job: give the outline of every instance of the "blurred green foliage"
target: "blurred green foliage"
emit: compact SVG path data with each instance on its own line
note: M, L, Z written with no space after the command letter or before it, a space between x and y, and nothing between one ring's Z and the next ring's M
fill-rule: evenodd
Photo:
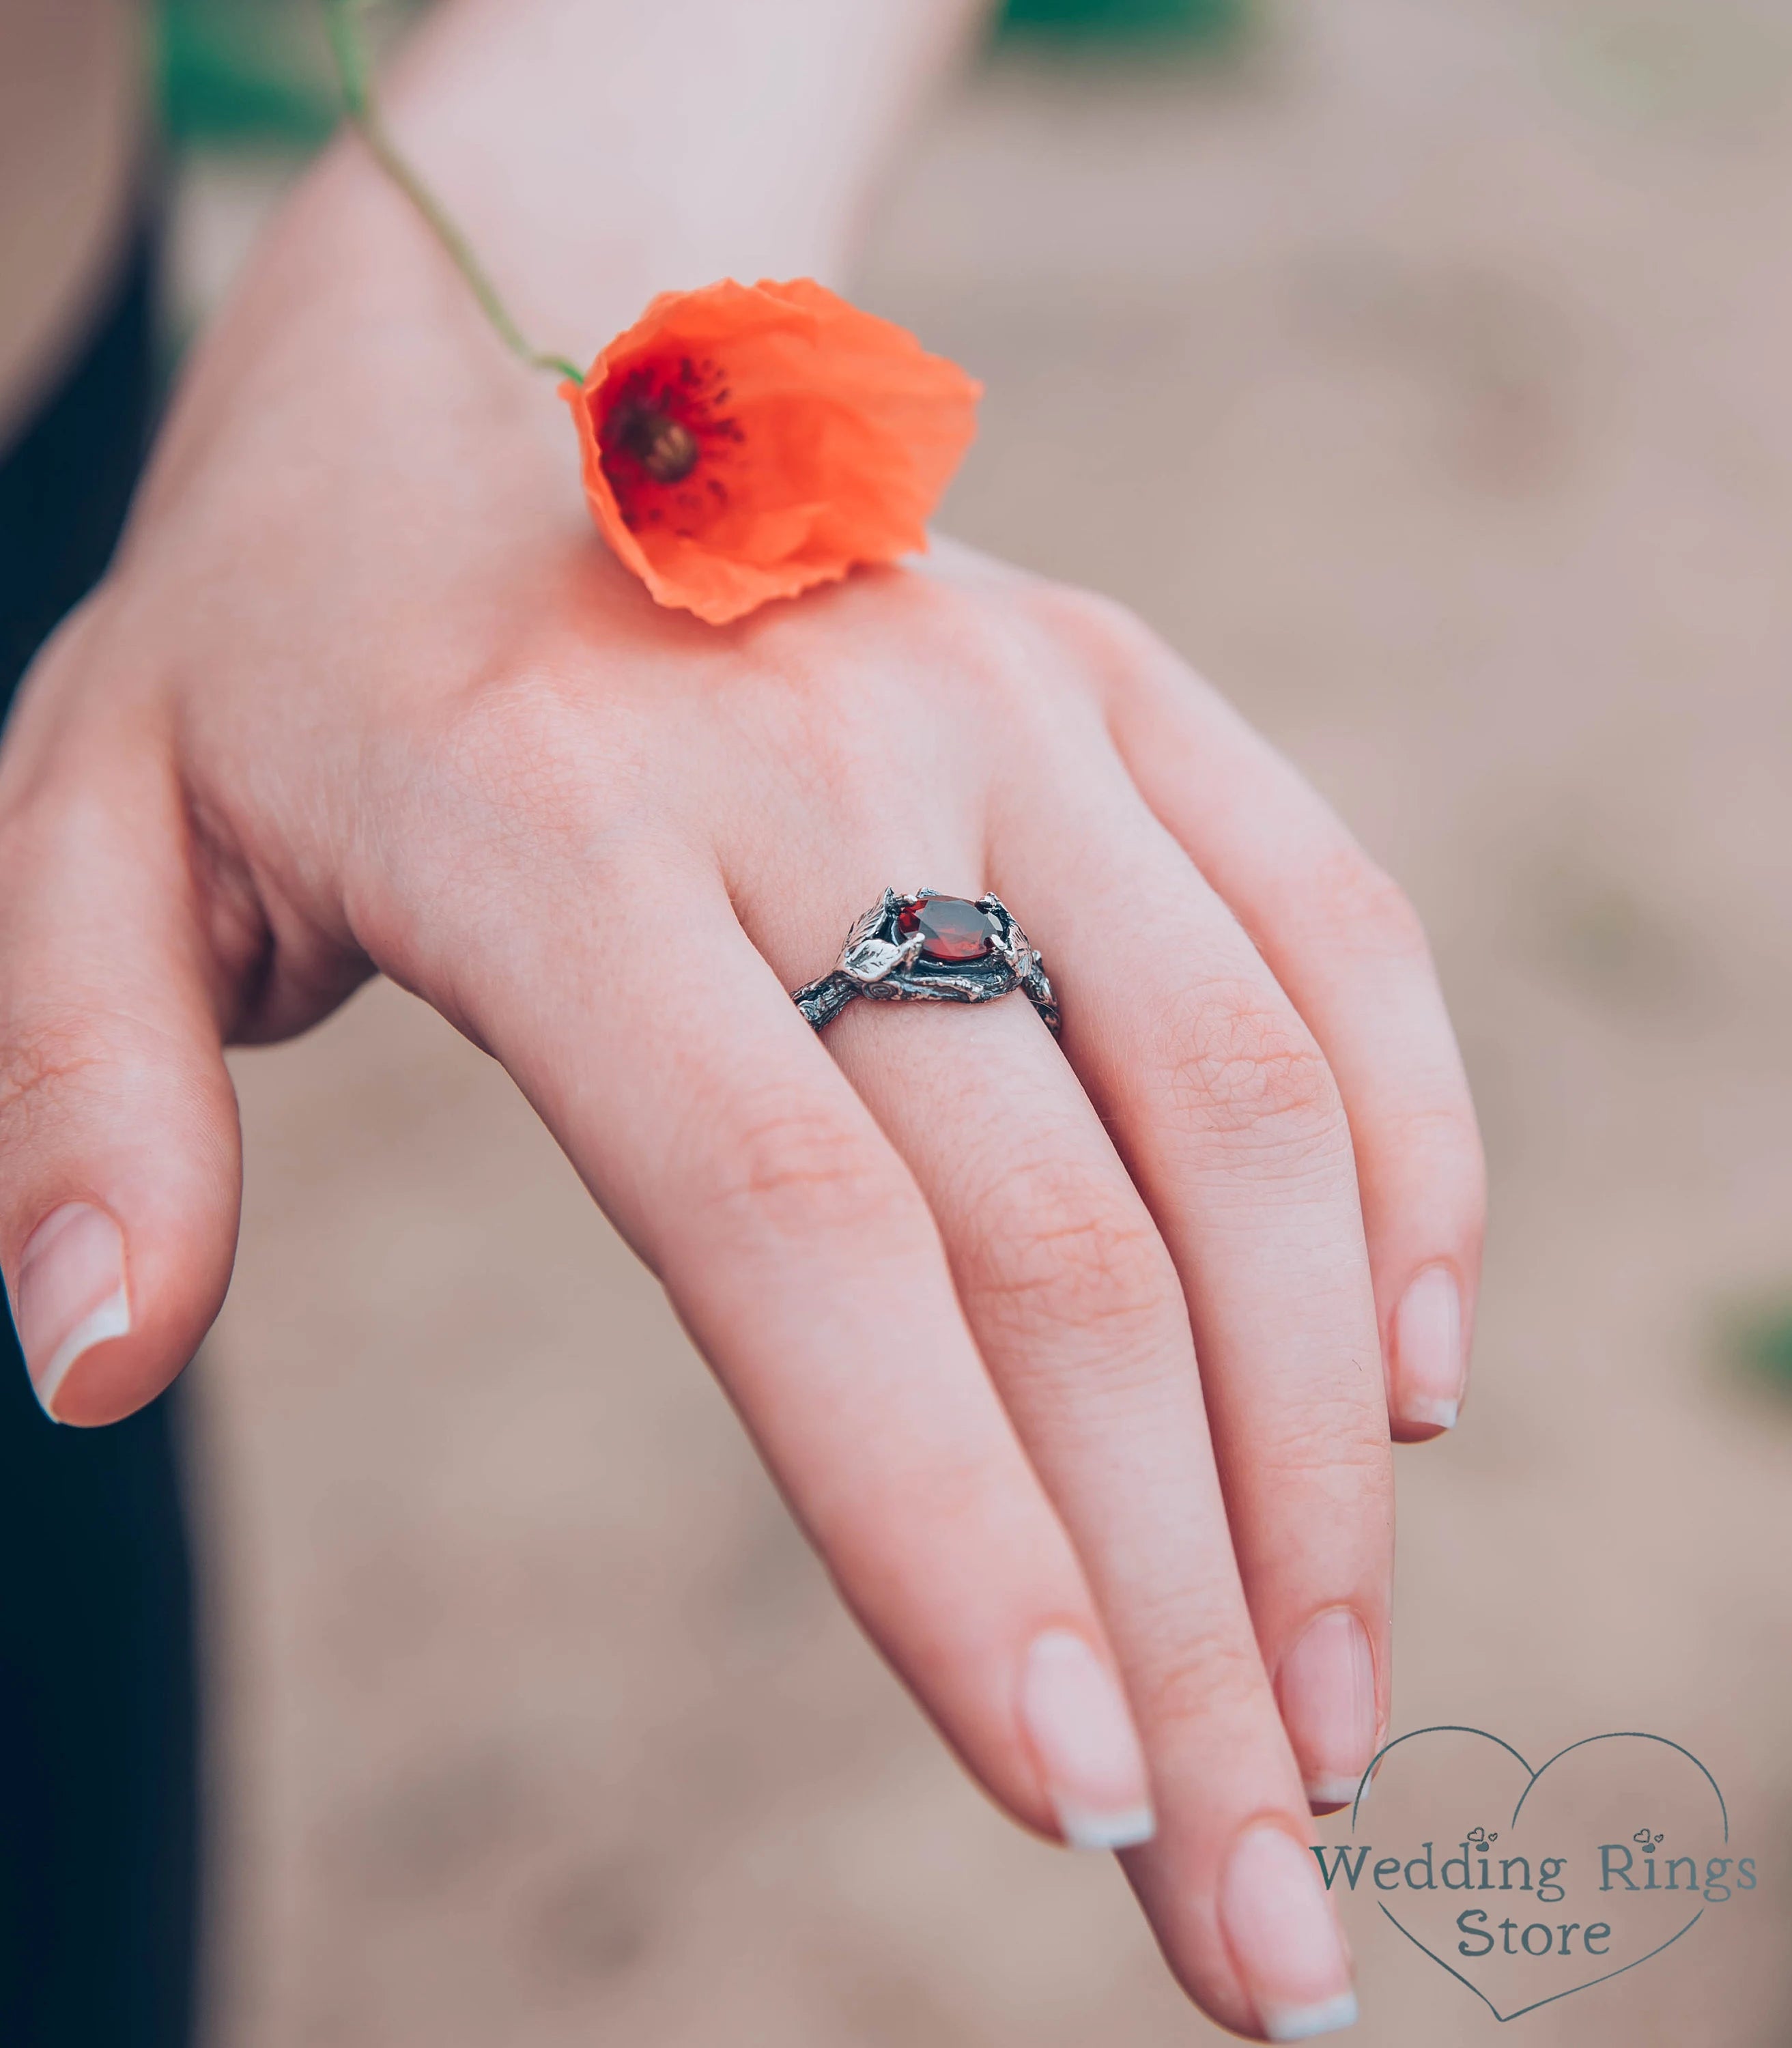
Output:
M165 130L177 144L312 147L329 135L340 111L316 0L157 0L159 76ZM1092 41L1147 38L1195 41L1225 39L1242 26L1251 0L1006 0L1002 18L1004 28ZM418 2L398 0L378 11L389 21Z
M320 142L334 127L339 108L315 0L160 0L157 8L161 96L165 129L176 144L258 145L305 149Z
M1003 17L1003 26L1017 30L1048 33L1089 41L1150 38L1185 41L1217 41L1229 37L1243 25L1251 0L1006 0Z
M1729 1319L1728 1348L1750 1377L1766 1382L1783 1394L1792 1396L1792 1305L1783 1301L1770 1307L1741 1313Z
M161 99L166 130L178 145L313 147L330 133L340 111L316 0L157 0ZM1224 41L1243 25L1252 0L1005 0L1002 25L1010 30L1093 43L1152 39L1185 43ZM372 26L394 26L420 0L390 0L371 12Z

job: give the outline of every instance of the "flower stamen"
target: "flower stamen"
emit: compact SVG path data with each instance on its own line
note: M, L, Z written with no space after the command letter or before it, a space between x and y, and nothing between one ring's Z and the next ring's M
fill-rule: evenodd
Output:
M635 457L649 475L661 484L675 484L684 480L696 465L700 452L699 442L688 427L650 405L628 408L613 428L615 442Z

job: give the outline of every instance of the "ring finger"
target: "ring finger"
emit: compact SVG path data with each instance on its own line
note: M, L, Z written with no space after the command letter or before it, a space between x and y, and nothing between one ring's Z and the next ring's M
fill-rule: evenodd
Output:
M1348 1969L1323 1895L1299 1848L1305 1804L1254 1637L1213 1464L1183 1290L1165 1243L1074 1076L1023 1002L973 1009L855 1003L829 1032L830 1046L915 1173L939 1222L973 1333L1035 1465L1074 1538L1133 1693L1178 1879L1159 1903L1166 1946L1200 2002L1235 2025L1256 2023L1283 2036L1348 1997ZM1067 1836L1120 1846L1085 1808L1080 1782L1057 1780L1041 1756ZM1266 1932L1255 1909L1266 1868L1282 1923ZM758 934L781 968L801 972L785 933Z

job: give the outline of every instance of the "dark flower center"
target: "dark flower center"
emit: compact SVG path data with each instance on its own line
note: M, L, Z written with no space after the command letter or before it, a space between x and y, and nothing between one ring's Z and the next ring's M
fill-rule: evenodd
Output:
M744 436L736 418L723 409L731 395L720 366L711 359L681 356L635 364L606 385L592 409L602 465L622 519L630 531L660 530L688 537L699 534L731 505Z
M664 485L681 483L695 467L700 452L698 440L689 428L650 405L623 408L612 429L615 443L634 456L651 478Z

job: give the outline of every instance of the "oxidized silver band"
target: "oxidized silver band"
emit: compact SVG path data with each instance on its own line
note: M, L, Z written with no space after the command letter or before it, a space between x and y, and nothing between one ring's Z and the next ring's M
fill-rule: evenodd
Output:
M906 896L886 888L879 903L855 923L833 971L793 992L793 1000L818 1032L856 997L887 1001L917 1000L978 1003L999 999L1018 989L1025 994L1054 1035L1060 1030L1060 1013L1038 955L1008 910L992 892L972 902L925 888Z

